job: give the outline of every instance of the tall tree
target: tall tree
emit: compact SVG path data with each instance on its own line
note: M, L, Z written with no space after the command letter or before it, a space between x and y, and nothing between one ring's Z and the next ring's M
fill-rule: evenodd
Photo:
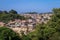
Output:
M12 9L12 10L9 11L10 14L17 14L17 11L16 11Z

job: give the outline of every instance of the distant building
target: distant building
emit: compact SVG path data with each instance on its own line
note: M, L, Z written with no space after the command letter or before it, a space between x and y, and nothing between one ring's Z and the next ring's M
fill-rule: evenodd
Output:
M9 23L5 25L10 28L16 32L21 33L22 31L25 35L26 34L33 31L35 28L36 24L38 24L39 22L39 24L43 23L47 23L51 18L52 14L40 14L42 15L38 14L22 14L22 16L28 17L32 17L25 20L16 19L13 21L7 22ZM1 23L2 25L3 27L3 23Z
M0 23L0 27L6 26L5 25L5 23L1 22Z

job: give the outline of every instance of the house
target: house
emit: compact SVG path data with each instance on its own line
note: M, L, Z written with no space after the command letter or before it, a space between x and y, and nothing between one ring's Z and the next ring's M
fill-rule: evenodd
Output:
M42 24L40 23L47 23L49 19L51 19L52 14L40 14L42 15L38 14L24 14L23 16L27 17L31 17L33 18L29 18L25 20L15 19L14 21L10 21L7 25L7 26L16 32L20 33L23 32L25 34L29 33L27 32L32 32L35 28L36 24L38 23Z
M1 22L0 23L0 27L6 26L5 25L5 23Z

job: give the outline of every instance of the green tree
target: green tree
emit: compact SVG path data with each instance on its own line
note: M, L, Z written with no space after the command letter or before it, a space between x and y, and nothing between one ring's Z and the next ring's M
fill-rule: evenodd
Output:
M6 11L2 11L3 14L8 14L8 12Z
M56 32L48 39L51 40L60 40L60 32Z
M12 9L12 10L9 11L10 14L17 14L17 11L16 11Z
M49 37L49 40L60 40L60 8L54 8L53 10L53 14L52 18L47 24L48 26L55 29L56 31L54 34L53 33L51 37Z
M23 40L31 40L31 38L30 38L26 35L21 35L23 36L22 39Z
M18 13L14 10L10 10L12 11L9 11L9 13L6 11L0 11L0 21L3 21L1 22L7 23L11 20L20 19L21 20L25 20L26 18L25 17L20 15L21 14L16 14Z
M20 40L22 39L18 36L19 35L10 29L5 27L4 27L0 27L0 40Z

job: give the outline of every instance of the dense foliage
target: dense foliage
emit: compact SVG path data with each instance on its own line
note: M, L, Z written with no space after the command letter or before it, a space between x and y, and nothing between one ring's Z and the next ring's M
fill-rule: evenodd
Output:
M4 27L0 27L0 40L20 40L22 39L18 36L19 35L10 29L5 27Z
M50 21L46 24L42 23L43 24L37 24L35 31L32 32L27 35L26 36L24 39L25 40L27 36L27 39L29 40L30 39L31 40L60 40L60 8L54 8L53 11L53 16L52 16ZM23 37L24 37L24 36L23 35ZM28 38L29 38L29 39L28 39Z
M53 13L53 16L51 18L49 22L47 22L47 24L42 23L42 24L38 24L36 25L35 31L32 32L26 35L24 35L23 33L21 37L21 40L60 40L60 8L54 8L52 13ZM20 38L16 36L16 33L15 33L11 30L6 28L0 28L0 40L12 40L12 39L15 40L16 39L16 40L20 40L15 38ZM11 13L11 14L8 14L8 12L4 11L3 14L0 14L0 15L2 15L2 16L0 16L1 18L0 20L2 19L3 20L3 19L5 20L4 17L6 18L7 21L9 19L10 20L10 17L14 14L14 16L11 19L13 18L15 19L18 14L17 14L17 12L15 13L15 11L14 12L11 12L11 11L9 13ZM0 13L2 13L1 11ZM5 14L5 13L7 13ZM5 16L3 17L3 16ZM12 14L13 13L13 14ZM15 13L15 14L14 13ZM4 14L4 15L3 14ZM17 14L17 15L16 14ZM7 17L8 16L8 17ZM14 16L15 16L15 17ZM11 35L12 34L12 35Z
M0 11L0 21L7 23L8 21L16 19L21 19L22 20L27 19L25 17L20 15L14 10L10 10L9 12L5 11Z

